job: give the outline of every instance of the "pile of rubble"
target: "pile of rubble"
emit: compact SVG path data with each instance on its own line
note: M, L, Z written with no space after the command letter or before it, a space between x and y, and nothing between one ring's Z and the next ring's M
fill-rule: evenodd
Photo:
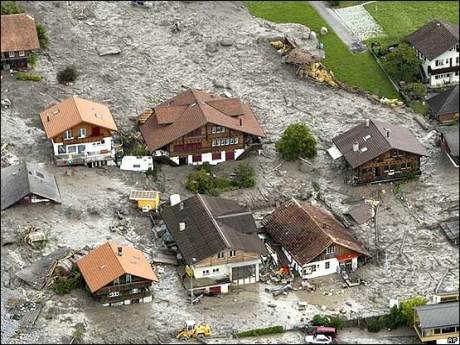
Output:
M7 150L8 143L6 143L2 145L1 150L1 168L7 167L13 165L15 165L19 163L19 161L18 157Z

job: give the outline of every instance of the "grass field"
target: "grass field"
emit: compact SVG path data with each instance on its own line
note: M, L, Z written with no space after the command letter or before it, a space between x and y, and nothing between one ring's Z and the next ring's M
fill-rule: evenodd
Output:
M334 8L344 8L359 5L364 3L368 1L340 1L340 5Z
M456 1L378 1L364 6L369 13L384 30L388 36L387 40L397 41L409 34L430 21L436 19L457 23L459 22L458 11L459 13L459 3Z
M246 1L245 3L251 14L278 23L299 23L307 26L318 33L322 26L328 27L329 33L321 38L325 48L326 56L324 63L335 75L338 79L347 84L352 85L375 94L389 98L395 98L400 96L380 69L369 53L365 52L358 54L353 54L334 32L311 6L305 1Z

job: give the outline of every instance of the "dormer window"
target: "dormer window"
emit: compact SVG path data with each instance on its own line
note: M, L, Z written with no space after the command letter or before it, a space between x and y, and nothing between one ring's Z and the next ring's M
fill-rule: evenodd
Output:
M20 57L24 57L25 56L25 52L26 51L23 50L19 51L19 55Z
M9 57L11 58L15 57L15 52L14 51L10 51L9 53Z
M64 133L64 140L68 140L73 139L72 135L72 131L70 130L66 130Z
M86 128L80 128L79 131L79 138L83 138L86 137Z

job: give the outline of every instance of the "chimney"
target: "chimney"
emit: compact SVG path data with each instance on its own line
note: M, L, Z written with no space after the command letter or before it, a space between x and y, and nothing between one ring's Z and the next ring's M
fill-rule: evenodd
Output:
M357 140L356 139L353 143L353 150L354 152L358 152L359 150L359 144Z
M47 114L47 122L51 121L50 120L49 116Z
M369 127L370 125L370 120L368 119L366 119L365 123L365 127Z
M385 129L386 133L386 138L390 138L390 129Z
M170 205L173 206L180 203L181 201L180 195L178 194L172 194L170 197Z
M179 231L183 231L185 230L186 226L185 222L179 222Z
M242 118L238 119L240 120L240 126L243 126L243 119Z
M119 246L117 249L118 249L118 256L122 256L122 247Z
M183 210L184 206L184 202L180 202L180 210Z

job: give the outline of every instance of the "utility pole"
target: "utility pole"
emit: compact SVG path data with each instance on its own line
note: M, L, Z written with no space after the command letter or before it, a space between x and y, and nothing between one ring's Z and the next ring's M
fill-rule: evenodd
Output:
M191 270L190 280L191 296L191 305L193 306L194 295L193 290L193 279L194 275L193 268L192 268L194 263L196 262L196 258L192 258L192 264L190 268Z

